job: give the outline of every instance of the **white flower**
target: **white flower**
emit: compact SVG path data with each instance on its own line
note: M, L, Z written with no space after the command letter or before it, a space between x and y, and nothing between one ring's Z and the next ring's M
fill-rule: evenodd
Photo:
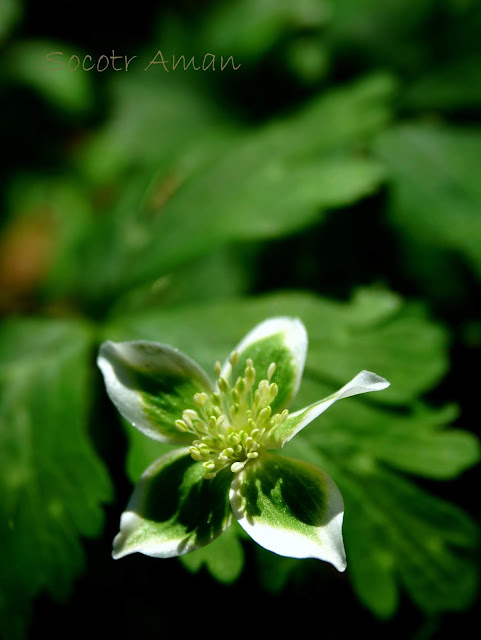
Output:
M260 545L278 554L298 558L315 557L329 562L342 572L346 565L342 535L343 499L335 483L325 472L313 465L271 453L269 449L279 449L337 400L358 394L386 388L390 383L373 373L362 371L336 393L290 415L287 408L298 390L306 358L307 334L301 320L279 317L266 320L252 330L240 343L223 366L216 364L217 381L214 386L202 368L184 354L169 346L143 341L118 343L106 342L101 347L98 360L109 396L123 417L149 437L184 446L158 459L143 474L121 519L121 529L114 541L114 558L136 552L163 558L184 554L212 541L236 519L246 532Z

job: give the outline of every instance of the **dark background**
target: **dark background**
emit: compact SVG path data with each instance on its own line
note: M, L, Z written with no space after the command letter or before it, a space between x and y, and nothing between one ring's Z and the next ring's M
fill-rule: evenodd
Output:
M277 636L289 633L316 633L329 640L359 634L372 638L447 638L467 634L479 624L476 602L466 612L425 615L404 595L396 616L380 622L357 601L346 576L309 560L302 578L294 576L283 592L274 596L258 586L251 545L245 544L247 563L241 578L233 585L220 585L203 570L192 576L176 560L158 561L137 554L115 562L110 559L111 540L117 532L118 520L132 489L123 469L127 445L108 400L99 393L92 411L92 438L112 477L116 499L105 508L106 526L101 539L86 541L86 566L63 603L43 594L35 601L29 638L77 636L104 637L153 636L163 638L193 634L244 634ZM251 245L247 293L260 293L286 287L318 292L325 296L346 299L355 286L381 281L405 297L425 300L432 314L446 324L452 333L450 373L428 399L437 404L448 398L463 408L457 424L469 430L479 429L478 384L467 382L470 373L478 377L481 348L479 317L479 281L460 256L449 256L454 286L434 290L424 277L417 278L407 266L393 228L384 217L388 191L386 187L346 209L344 216L330 218L324 225L283 238ZM474 56L479 16L475 2L471 13L453 13L447 3L437 3L415 24L395 11L381 41L336 40L325 27L303 25L280 32L274 42L246 61L240 74L210 75L205 86L222 111L241 125L254 126L296 108L321 92L375 70L394 72L402 87L418 81L426 73L459 55L460 47ZM85 0L39 2L27 1L3 53L10 56L12 43L46 39L64 44L74 53L132 55L171 47L158 39L162 26L173 13L191 35L191 56L199 46L197 26L216 2L157 2L138 0L129 4ZM76 113L68 112L46 100L42 92L8 74L2 76L0 134L5 157L0 179L5 185L21 171L46 175L69 163L86 135L109 119L113 105L108 83L113 71L91 73L95 99L90 107ZM11 274L3 274L4 290L11 292L2 299L5 315L44 313L44 301L41 291L43 264L34 261L29 281L19 284ZM402 90L396 98L395 113L399 120L420 117L461 127L479 125L479 106L471 99L440 108L423 109L403 100ZM284 54L294 37L326 38L332 56L324 74L305 77L286 65ZM442 488L442 495L478 517L479 469L473 469ZM436 493L438 484L425 479L419 483ZM108 425L101 439L95 435L99 424ZM102 318L101 305L87 312ZM344 260L337 260L340 245L344 251Z

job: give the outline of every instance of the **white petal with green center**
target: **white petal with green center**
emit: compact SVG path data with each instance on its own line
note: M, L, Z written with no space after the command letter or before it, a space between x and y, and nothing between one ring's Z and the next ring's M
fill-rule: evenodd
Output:
M304 462L270 454L264 454L234 477L230 493L230 500L235 517L246 532L261 546L280 555L297 558L317 558L331 563L341 572L346 566L342 534L342 524L344 508L342 497L334 481L318 467Z
M238 377L243 377L248 358L252 361L252 368L255 372L256 381L267 379L278 387L277 396L270 402L273 413L279 412L287 406L298 390L304 367L308 342L307 333L303 324L298 318L282 317L275 317L262 322L246 335L234 351L235 357L227 361L221 371L221 377L234 385ZM272 363L276 365L269 370Z
M270 435L269 443L266 445L272 448L281 448L301 430L326 410L336 401L348 397L373 391L379 391L387 388L390 384L388 381L374 373L363 370L343 387L333 394L305 408L290 414L285 422L275 429Z
M206 373L192 360L180 352L168 346L146 341L116 343L106 342L101 345L97 362L104 376L107 391L110 398L124 418L148 436L168 443L187 444L193 439L190 434L181 433L174 423L181 416L184 410L192 408L192 400L195 393L212 390L212 385Z
M215 478L205 480L202 464L193 460L188 450L181 449L172 452L159 459L148 468L139 481L125 512L122 514L119 534L114 539L113 557L117 559L134 552L139 552L149 556L164 558L181 555L205 545L212 541L228 527L232 520L232 513L229 502L229 489L232 479L232 472L228 469L217 474Z

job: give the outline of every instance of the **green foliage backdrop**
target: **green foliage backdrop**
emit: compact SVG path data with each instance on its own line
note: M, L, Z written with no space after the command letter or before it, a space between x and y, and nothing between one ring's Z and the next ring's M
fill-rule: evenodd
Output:
M0 575L0 635L14 639L39 636L64 637L67 623L94 637L132 632L173 636L186 600L197 612L212 606L219 626L231 624L231 607L257 601L262 621L258 633L275 633L301 607L303 625L315 620L322 601L325 637L350 637L355 628L375 638L443 638L469 628L478 596L479 391L481 248L481 4L476 0L350 0L157 2L141 0L124 12L114 2L50 2L0 0L0 127L4 153L0 231ZM115 563L110 558L111 541L134 482L149 463L168 449L124 424L109 405L94 361L100 341L150 339L183 349L209 371L255 323L277 314L299 316L308 328L310 343L305 375L297 401L300 407L331 393L363 368L375 371L392 382L387 391L342 402L288 444L289 455L322 466L339 485L346 504L344 532L349 568L341 577L319 562L284 559L255 546L235 527L211 545L176 560L161 561L134 555ZM63 52L62 61L113 55L120 55L120 70L47 69L49 52ZM172 55L200 65L207 59L216 63L203 70L172 68ZM149 64L160 49L168 65ZM236 63L221 69L221 56ZM124 56L135 57L126 71Z

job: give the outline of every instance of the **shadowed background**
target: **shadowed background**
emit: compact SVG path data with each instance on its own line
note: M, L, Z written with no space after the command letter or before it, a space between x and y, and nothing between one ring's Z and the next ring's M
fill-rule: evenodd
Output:
M9 638L146 634L166 638L203 629L209 632L284 633L291 623L336 640L358 632L374 638L448 638L472 628L477 600L479 497L477 375L481 344L479 302L481 271L481 5L475 0L254 0L157 2L141 0L125 7L113 2L0 0L0 134L2 141L0 251L0 635ZM167 449L122 424L106 396L94 360L100 341L144 339L172 344L199 361L209 373L254 323L275 314L299 315L310 335L309 355L297 407L329 394L362 369L372 369L392 382L380 397L343 400L289 445L291 456L311 461L326 470L339 486L347 506L344 531L349 568L344 575L315 560L295 561L264 552L234 528L211 546L179 559L157 560L136 554L114 562L110 555L120 516L143 469ZM53 69L51 52L69 67Z

